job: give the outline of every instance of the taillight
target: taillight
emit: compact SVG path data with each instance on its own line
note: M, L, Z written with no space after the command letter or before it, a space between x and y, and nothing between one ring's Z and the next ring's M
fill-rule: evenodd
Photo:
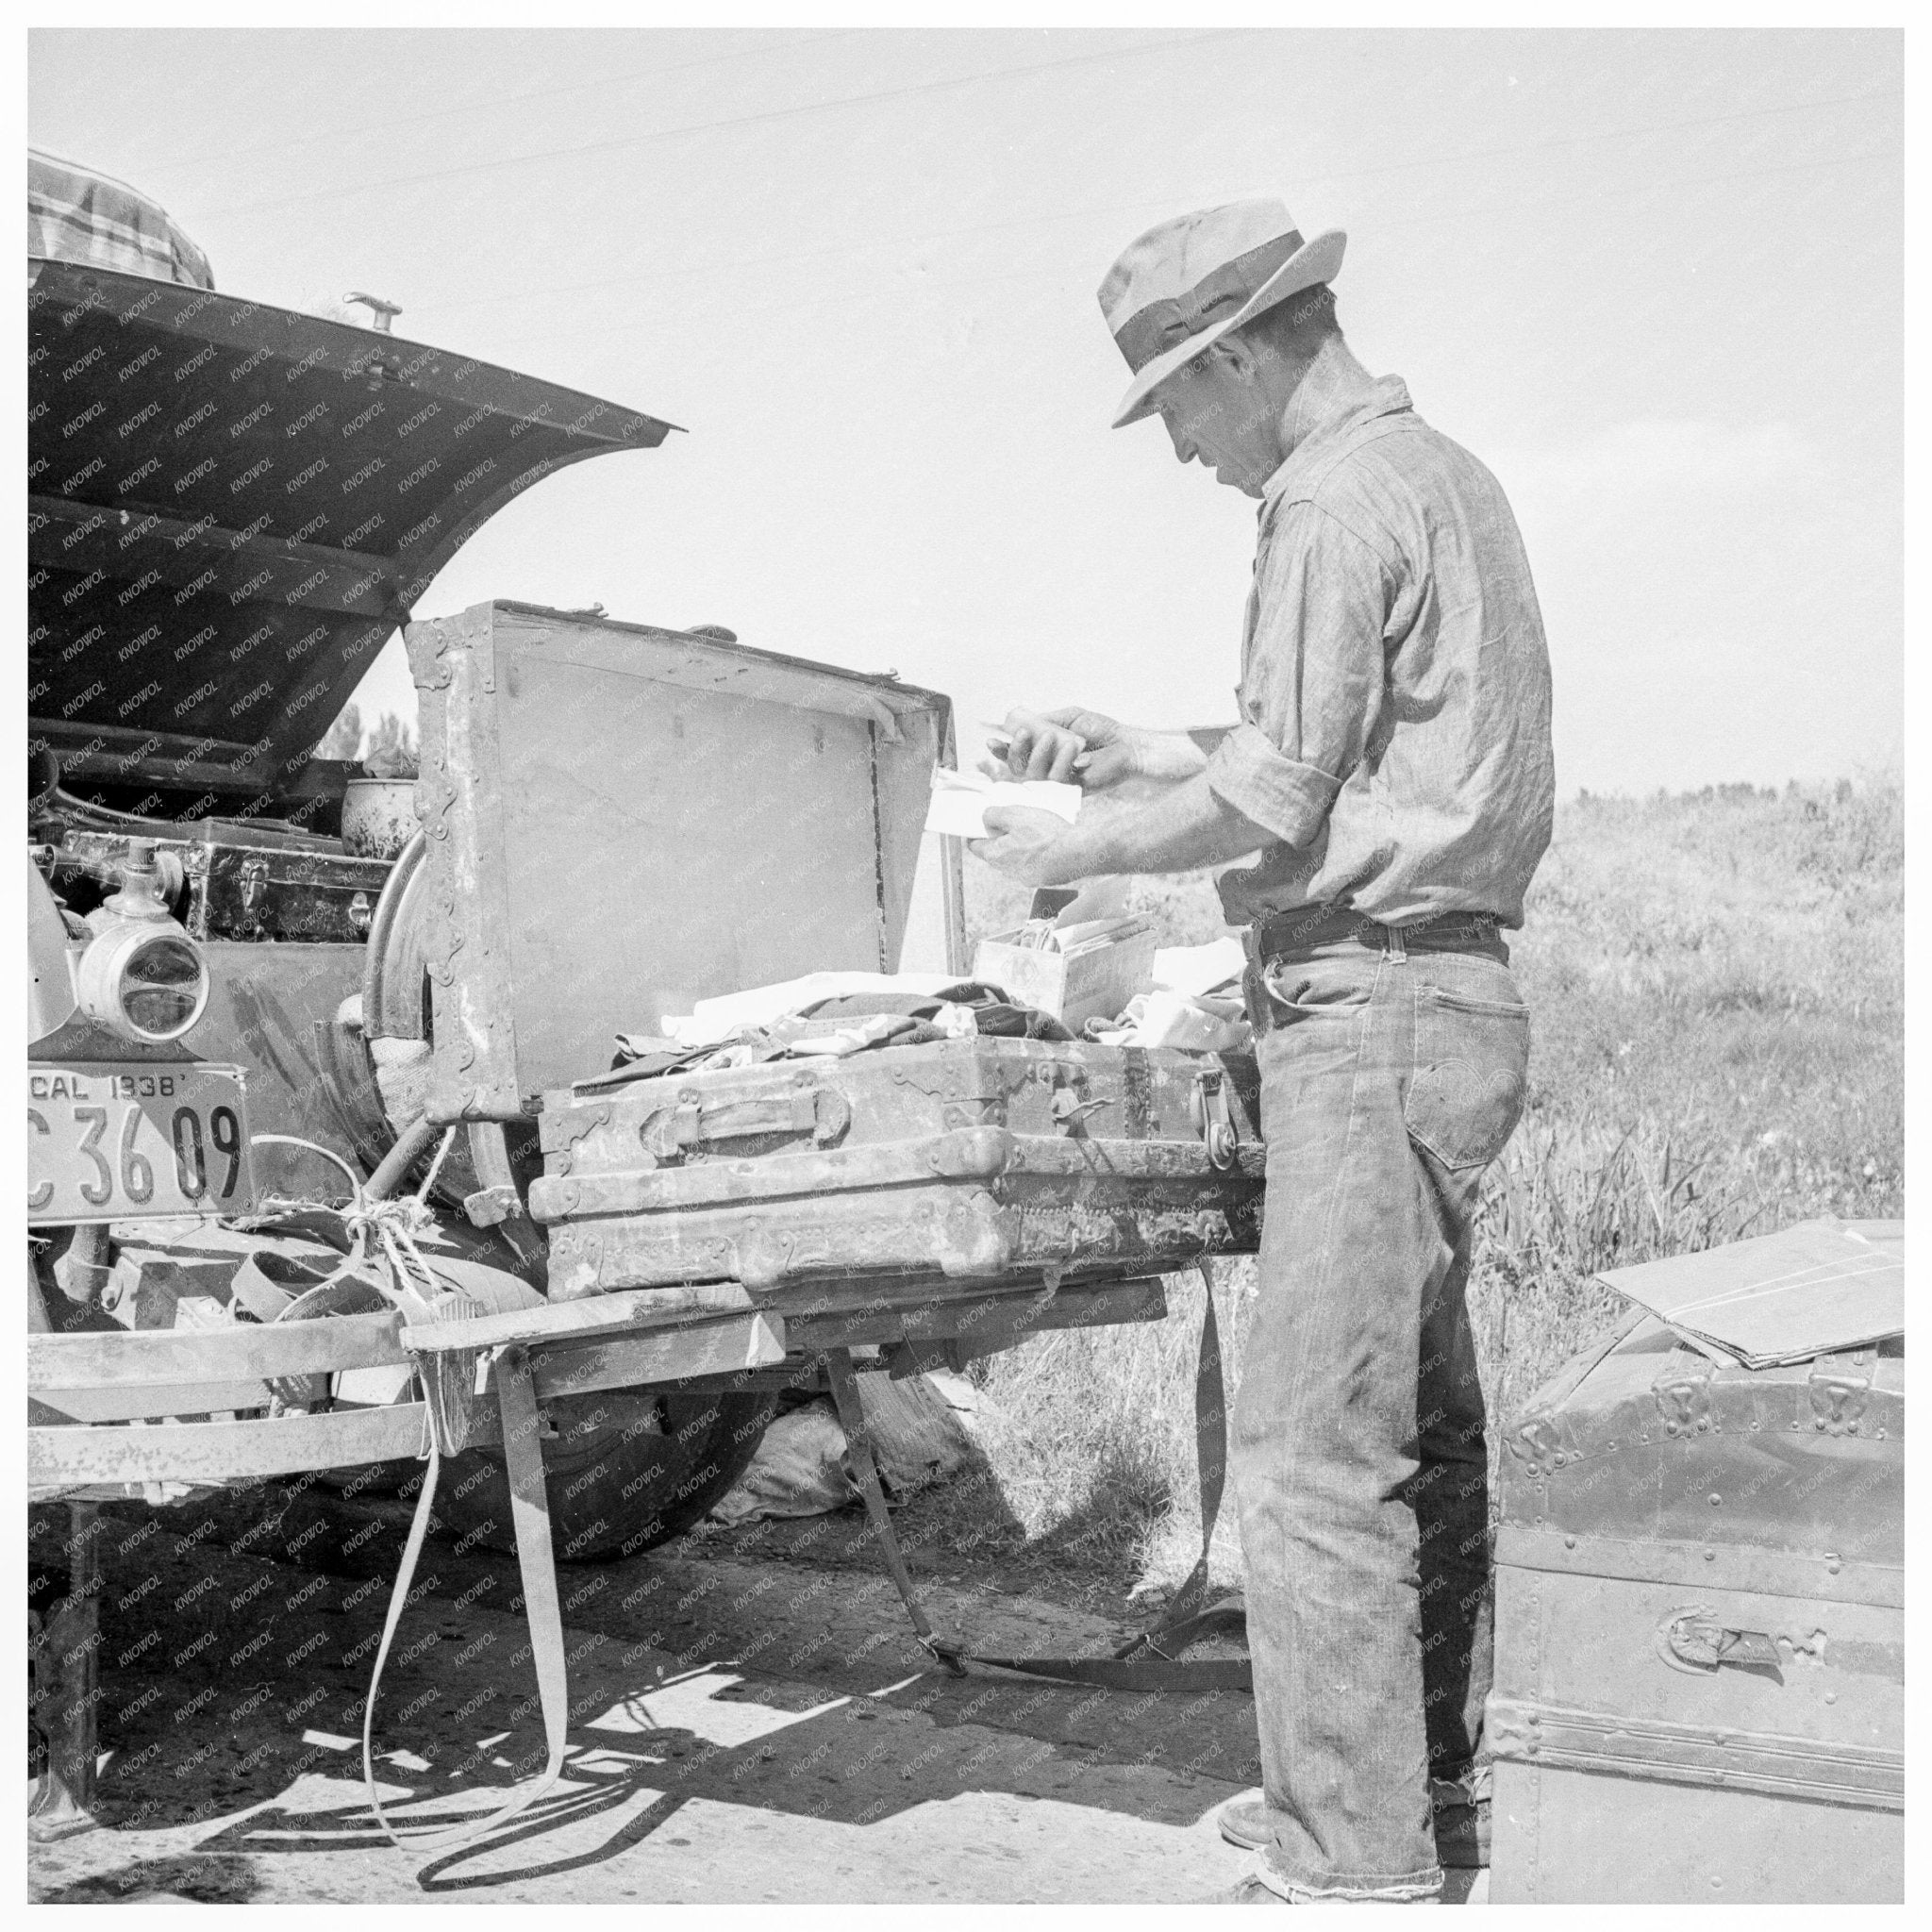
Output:
M205 963L196 945L177 929L125 924L100 934L83 951L76 974L76 992L88 1017L123 1038L141 1043L158 1043L178 1039L194 1025L208 1002L208 983Z
M81 953L75 974L75 991L88 1018L129 1041L152 1045L176 1040L192 1027L208 1001L208 980L201 950L171 915L159 892L160 873L153 841L134 841L120 870L121 889L87 918L94 936Z

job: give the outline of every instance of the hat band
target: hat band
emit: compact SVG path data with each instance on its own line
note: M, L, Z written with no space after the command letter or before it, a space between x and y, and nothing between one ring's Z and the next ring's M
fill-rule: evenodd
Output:
M1115 332L1115 339L1131 369L1137 375L1149 362L1244 307L1276 271L1305 245L1298 231L1291 230L1222 264L1182 295L1151 302L1126 319Z

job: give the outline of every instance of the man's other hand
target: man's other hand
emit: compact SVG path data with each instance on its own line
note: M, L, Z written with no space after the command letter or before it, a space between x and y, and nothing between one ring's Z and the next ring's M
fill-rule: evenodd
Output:
M1038 887L1065 885L1081 876L1074 852L1074 828L1054 813L1024 808L988 806L983 814L989 837L969 842L968 850L991 867L1023 883Z
M1135 743L1140 734L1106 715L1075 707L1038 714L1018 708L1008 713L1003 725L1008 740L1003 769L993 767L995 775L1077 783L1089 791L1104 790L1139 771Z

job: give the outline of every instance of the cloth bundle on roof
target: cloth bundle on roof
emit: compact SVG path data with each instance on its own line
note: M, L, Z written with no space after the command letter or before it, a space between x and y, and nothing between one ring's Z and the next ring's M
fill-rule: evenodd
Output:
M28 258L84 263L208 290L215 288L211 269L205 254L156 203L127 185L94 171L37 151L28 150Z

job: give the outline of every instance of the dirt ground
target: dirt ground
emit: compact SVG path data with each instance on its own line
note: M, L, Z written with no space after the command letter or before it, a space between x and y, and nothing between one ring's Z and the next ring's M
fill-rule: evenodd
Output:
M316 1486L167 1510L104 1510L98 1828L30 1850L30 1897L45 1903L467 1900L1182 1902L1213 1896L1243 1868L1212 1824L1217 1806L1258 1778L1247 1696L1124 1694L988 1674L951 1678L918 1648L856 1512L701 1536L619 1563L559 1565L573 1705L566 1778L528 1814L483 1847L432 1855L393 1848L368 1813L359 1769L361 1706L408 1511L401 1501L336 1496ZM490 1808L544 1757L514 1559L431 1541L382 1687L375 1728L382 1797L400 1825L424 1827ZM1126 1626L1077 1606L1007 1592L952 1563L919 1578L935 1624L986 1648L1060 1655L1101 1650ZM66 1511L33 1511L35 1574L54 1579Z

